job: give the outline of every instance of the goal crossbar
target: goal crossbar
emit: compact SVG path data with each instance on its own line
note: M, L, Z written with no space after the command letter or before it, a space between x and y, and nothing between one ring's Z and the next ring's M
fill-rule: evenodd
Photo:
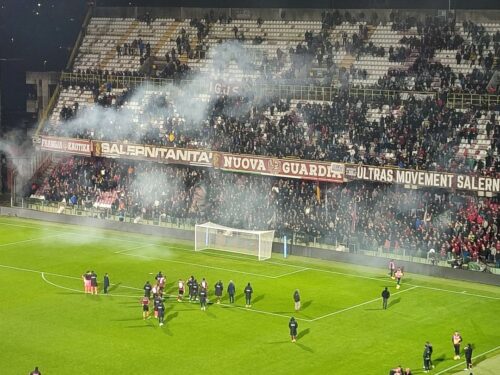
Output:
M195 250L200 251L208 249L218 250L249 255L257 256L259 260L270 259L272 251L272 245L274 237L274 230L266 231L256 231L233 228L209 222L195 225Z

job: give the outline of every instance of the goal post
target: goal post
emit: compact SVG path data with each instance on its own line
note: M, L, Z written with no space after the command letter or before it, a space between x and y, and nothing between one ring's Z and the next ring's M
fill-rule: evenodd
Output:
M274 237L274 230L266 231L257 231L237 229L208 222L203 224L197 224L195 227L195 251L201 251L207 249L211 249L256 256L259 260L263 260L271 258L272 249L272 245Z

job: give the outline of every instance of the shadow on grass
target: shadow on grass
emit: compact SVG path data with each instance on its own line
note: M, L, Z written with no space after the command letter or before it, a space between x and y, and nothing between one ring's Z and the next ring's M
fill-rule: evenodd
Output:
M264 299L265 298L265 294L263 294L258 296L255 298L251 300L252 304L256 303Z
M240 299L244 298L244 293L239 294L235 295L235 302L239 301Z
M267 344L275 345L276 344L290 344L290 340L285 340L287 341L278 341L268 342Z
M311 348L303 344L296 342L297 343L293 343L303 350L308 351L306 352L314 353L314 350Z
M443 354L444 355L440 355L440 356L433 359L432 360L432 364L436 366L438 364L442 362L446 359L445 355Z
M302 330L300 331L297 336L297 339L300 339L309 334L310 330L310 328L306 328L308 329Z
M121 282L114 284L110 285L110 287L108 287L108 291L107 289L108 293L109 293L117 289L122 283Z
M391 307L399 303L400 303L401 299L400 297L397 298L392 300L388 305L388 307Z
M301 310L303 310L307 308L312 304L312 300L307 300L309 301L305 301L302 305L301 303Z
M179 315L178 312L174 312L173 314L169 314L166 318L165 320L165 324L169 322L174 319Z
M149 325L140 325L126 326L125 328L129 329L142 328L155 328L155 326L151 325L147 324Z

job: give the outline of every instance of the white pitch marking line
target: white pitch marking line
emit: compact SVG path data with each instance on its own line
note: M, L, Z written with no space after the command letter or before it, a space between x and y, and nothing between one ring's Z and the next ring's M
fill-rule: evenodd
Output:
M276 276L272 277L275 278L280 278L286 276L287 276L298 273L308 270L310 269L306 267L303 268L295 271L293 271Z
M496 300L500 300L500 297L496 297L484 295L480 294L470 293L466 291L455 291L447 289L438 288L426 286L419 285L415 285L421 288L438 291L451 293L458 294L466 296L472 296L490 299ZM414 284L405 283L407 284L405 285L414 285Z
M76 289L70 288L56 284L48 280L47 279L44 272L41 272L41 276L44 281L49 284L53 286L58 288L75 292L79 293L81 294L86 292ZM137 296L127 295L117 294L113 294L109 293L104 295L118 297L137 298L139 298Z
M439 291L472 296L496 300L500 300L500 297L495 297L478 294L457 292L452 290L425 286L406 283L406 285L412 286L416 286L422 288ZM315 271L329 273L370 280L377 281L383 281L383 279L379 278L372 277L335 271L312 267L308 267L309 270L313 270ZM143 242L114 238L93 236L94 238L111 239L113 240L131 243L141 243ZM0 222L3 225L8 225L18 227L22 227L36 229L43 229L42 225L38 227L32 226L20 225ZM278 262L266 260L265 263L275 264L293 267L298 267L303 268L303 266L294 265ZM186 251L190 251L185 248L170 246L166 245L166 249L180 249ZM78 232L68 232L65 234L73 234L86 235ZM275 278L275 276L263 276L270 278ZM212 253L213 255L217 254ZM155 244L159 246L161 245Z
M13 245L29 242L36 241L42 241L49 238L58 237L64 236L66 234L58 234L54 235L50 235L42 237L35 238L24 240L12 242L8 243L0 244L0 247L8 246Z
M233 305L222 303L218 304L223 307L226 308L230 308L237 309L245 311L263 314L281 317L289 319L292 314L291 315L287 315L276 313L261 310L257 310L252 308L248 308L241 306ZM300 318L296 318L296 320L310 322L314 321L313 320Z
M36 273L41 274L48 275L65 278L76 280L81 280L81 277L78 277L60 274L54 273L35 270L17 267L5 265L0 264L0 267L20 271ZM120 288L123 288L135 290L142 290L144 289L121 285L120 284ZM118 285L113 283L109 285L111 286ZM80 292L82 291L77 290Z
M452 369L457 367L462 366L467 362L463 361L462 362L447 368L435 374L435 375L439 375L444 373ZM500 349L500 346L497 346L497 347L477 355L472 358L473 359L475 359L482 356Z
M122 250L120 251L115 251L114 254L120 254L125 253L131 251L140 249L156 245L152 243L153 244L148 244L131 248Z
M343 312L351 310L355 308L363 306L377 301L381 301L381 297L374 299L355 305L337 311L315 318L311 320L312 322L331 316L339 314ZM392 294L392 296L395 295L399 294L418 288L416 285L412 287Z
M259 277L263 277L272 279L276 278L273 276L262 274L248 272L229 269L221 267L210 266L196 263L173 260L165 258L152 257L138 254L133 254L121 253L121 255L126 256L136 257L154 260L156 260L174 263L189 265L205 268L219 270L236 273L244 274Z

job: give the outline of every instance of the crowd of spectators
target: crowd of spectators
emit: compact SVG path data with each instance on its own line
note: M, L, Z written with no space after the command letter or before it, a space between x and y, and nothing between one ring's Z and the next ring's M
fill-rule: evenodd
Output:
M175 147L204 148L226 152L356 163L372 165L394 165L400 167L494 175L499 170L500 136L499 118L496 112L478 108L459 110L448 108L442 99L427 98L418 100L413 98L403 101L397 98L387 102L382 99L370 102L341 93L332 102L320 104L300 103L291 107L291 101L260 97L217 95L207 103L204 120L196 122L186 120L185 115L177 113L176 103L161 93L152 94L146 98L134 98L133 90L125 90L119 95L112 93L109 86L107 91L95 97L96 103L116 110L115 115L106 115L99 124L90 126L84 119L89 112L83 113L80 121L63 122L56 126L47 126L44 131L48 134L60 136L125 141L142 144L151 144ZM459 153L459 146L463 138L470 144L479 136L478 119L484 116L488 118L486 127L489 144L486 154L477 159L475 154ZM131 97L144 112L135 113L125 104Z
M492 262L499 259L500 243L498 223L499 206L498 198L480 200L473 196L437 189L416 191L379 183L353 182L345 184L329 184L307 181L227 173L215 170L141 162L134 162L111 159L73 157L60 162L40 186L33 187L33 194L46 200L89 209L105 194L112 192L114 198L107 210L120 217L135 220L157 220L191 224L209 221L232 227L255 230L275 229L277 238L286 235L306 243L317 242L355 244L360 248L423 257L429 256L448 261L455 266L461 266L471 261Z
M377 86L386 89L428 91L436 89L448 91L474 93L480 94L497 92L497 87L488 85L495 71L495 61L499 61L500 53L500 32L492 36L482 26L466 20L463 24L463 33L467 35L465 40L456 28L454 19L445 22L442 18L428 17L422 22L416 20L417 35L411 36L405 36L400 40L401 46L395 48L391 46L389 53L389 60L399 62L410 61L410 56L414 56L409 69L392 70L378 80ZM468 65L473 69L468 73L456 72L446 63L435 57L436 51L445 50L455 51L453 57L457 65ZM409 21L403 24L413 26L415 22Z

